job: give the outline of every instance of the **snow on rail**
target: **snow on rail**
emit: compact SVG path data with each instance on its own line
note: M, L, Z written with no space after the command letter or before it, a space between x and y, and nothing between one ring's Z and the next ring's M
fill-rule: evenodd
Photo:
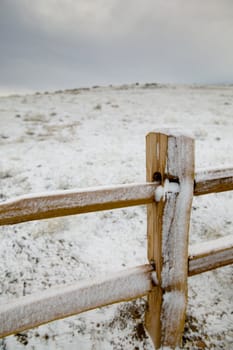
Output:
M228 265L233 264L233 235L228 235L230 236L223 237L215 240L209 241L191 246L189 250L189 276L195 275L204 272L220 267Z
M201 170L197 172L195 176L194 191L194 195L202 195L211 193L216 192L221 192L226 191L233 190L233 167L224 167L220 168L213 168Z
M0 204L0 225L14 224L27 221L49 218L98 211L151 203L154 199L154 193L159 183L155 182L154 183L134 184L117 185L110 187L101 187L78 190L72 190L48 193L23 196L16 199L7 201Z
M108 210L125 207L152 203L155 199L155 191L160 184L157 182L146 182L148 183L117 185L110 187L99 187L77 190L70 190L47 193L33 194L19 197L15 199L0 203L0 225L8 225L28 221L44 219L55 217L85 213L103 210ZM216 192L220 192L233 190L233 168L222 168L220 169L210 169L197 172L195 177L194 186L194 195L201 195Z
M151 265L145 265L127 270L113 275L107 279L75 284L70 286L53 288L35 295L26 296L15 300L8 304L0 305L0 338L12 334L44 324L52 321L80 313L89 310L104 306L118 302L131 300L146 295L151 289L151 275L152 269Z

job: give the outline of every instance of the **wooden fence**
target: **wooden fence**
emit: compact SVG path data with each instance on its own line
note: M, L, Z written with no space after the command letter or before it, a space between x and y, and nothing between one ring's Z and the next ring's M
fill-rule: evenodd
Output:
M233 236L228 236L223 238L189 247L188 242L191 206L193 195L197 196L215 192L233 190L233 168L223 169L211 169L194 173L194 139L177 131L165 129L147 135L146 142L146 162L147 182L142 184L134 184L105 187L76 191L65 191L48 194L26 196L0 204L0 225L9 225L27 221L139 205L147 205L148 264L125 270L104 280L97 280L85 283L79 283L66 287L52 288L36 295L25 296L7 304L0 305L0 338L59 319L80 313L88 310L118 302L130 300L144 296L148 296L148 309L146 314L145 325L152 339L156 349L165 346L174 348L180 344L184 327L187 299L187 283L188 277L219 267L233 263Z

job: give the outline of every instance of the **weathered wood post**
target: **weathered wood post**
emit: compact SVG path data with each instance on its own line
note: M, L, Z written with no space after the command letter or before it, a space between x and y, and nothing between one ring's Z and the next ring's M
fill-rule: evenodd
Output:
M147 205L148 258L151 264L155 265L156 274L154 279L156 283L148 297L148 309L146 315L146 327L152 339L156 349L166 346L172 349L180 345L182 334L184 327L187 298L188 254L188 242L191 206L193 197L194 179L194 140L189 136L182 134L181 132L165 129L158 132L149 133L146 138L146 157L147 181L161 181L161 186L156 190L155 197L155 202Z

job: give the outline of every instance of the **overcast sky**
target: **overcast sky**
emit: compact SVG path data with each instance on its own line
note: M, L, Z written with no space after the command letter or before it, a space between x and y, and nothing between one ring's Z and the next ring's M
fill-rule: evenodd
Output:
M103 85L136 82L191 83L233 83L233 0L43 0L0 0L0 91L9 90L36 90L69 88L96 85Z

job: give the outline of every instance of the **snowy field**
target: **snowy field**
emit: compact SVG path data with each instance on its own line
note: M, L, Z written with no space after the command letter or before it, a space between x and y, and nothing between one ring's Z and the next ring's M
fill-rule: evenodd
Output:
M97 87L21 96L0 97L0 201L25 194L49 191L145 181L145 137L147 133L163 126L178 126L191 131L196 138L196 168L214 167L233 165L233 87L205 87L163 86L151 84L103 88ZM44 290L50 287L107 275L120 270L146 263L146 208L142 206L89 214L0 227L0 305L19 297ZM0 350L40 349L99 350L151 350L152 346L143 326L145 298L137 301L110 306L58 321L0 340ZM233 265L189 278L189 297L186 324L182 349L219 349L230 350L233 346ZM190 244L222 237L232 233L233 191L194 198L193 205L190 238Z

